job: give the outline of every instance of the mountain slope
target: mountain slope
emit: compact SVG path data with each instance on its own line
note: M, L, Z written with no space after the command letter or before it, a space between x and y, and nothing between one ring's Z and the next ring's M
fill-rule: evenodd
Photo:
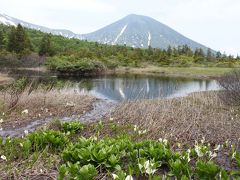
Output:
M51 29L46 27L33 24L14 18L4 14L0 14L0 23L7 25L15 25L20 24L25 27L42 31L42 32L51 33L55 35L60 35L65 37L70 38L84 39L90 41L95 41L101 43L114 45L116 44L125 45L133 47L147 48L150 46L156 48L161 48L166 49L169 45L173 47L181 46L186 44L193 49L202 48L206 53L207 47L200 44L184 36L167 26L159 22L152 18L145 16L131 14L118 21L96 31L88 34L76 34L68 30L56 29Z
M69 38L75 38L82 39L82 36L78 34L73 33L72 31L61 29L52 29L42 26L37 25L20 20L9 16L4 14L0 14L0 23L7 25L18 26L16 25L20 24L24 27L37 30L48 33L51 33L55 35L60 35Z
M102 43L113 44L111 45L118 44L126 44L127 46L147 48L149 46L156 48L167 48L170 44L170 46L187 45L194 49L197 48L201 48L206 51L208 48L184 36L167 26L149 17L137 15L131 14L133 15L129 15L122 19L95 32L83 35L85 39Z

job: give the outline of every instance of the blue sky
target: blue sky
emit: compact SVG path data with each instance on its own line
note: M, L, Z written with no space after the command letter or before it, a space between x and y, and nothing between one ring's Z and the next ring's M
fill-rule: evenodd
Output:
M123 0L119 1L107 0L0 0L0 13L4 13L17 18L30 22L52 28L62 28L71 30L77 33L87 33L96 30L117 20L129 14L138 14L150 16L163 23L171 27L186 36L192 39L216 50L226 51L226 53L236 54L240 53L240 15L239 11L240 7L240 0L146 0Z

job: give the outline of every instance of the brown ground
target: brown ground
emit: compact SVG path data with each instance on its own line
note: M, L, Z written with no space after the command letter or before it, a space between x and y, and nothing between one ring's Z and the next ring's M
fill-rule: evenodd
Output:
M47 92L45 91L37 90L30 94L24 93L20 98L15 108L10 111L6 108L9 104L11 102L10 97L8 94L4 96L4 94L0 94L0 102L3 102L2 112L5 112L6 115L1 117L5 120L2 125L4 129L11 129L17 127L15 126L21 127L27 124L31 121L39 119L44 119L49 117L56 118L67 117L73 115L78 115L80 116L86 112L91 110L93 102L95 102L96 98L73 91L75 90L70 91L58 90L52 90ZM22 113L24 110L28 110L28 114ZM1 105L0 107L0 113L1 111Z
M225 106L218 97L217 92L212 92L210 93L194 93L187 97L177 98L166 100L145 100L133 102L128 102L120 104L109 116L113 117L115 121L121 124L136 124L142 130L147 130L146 137L153 139L166 138L174 144L174 142L181 142L184 144L194 144L195 140L200 140L204 137L209 143L216 144L220 143L223 144L226 140L230 140L236 143L240 137L240 119L238 114L238 110Z
M4 74L0 73L0 85L8 83L13 81L13 78L10 77L6 74Z

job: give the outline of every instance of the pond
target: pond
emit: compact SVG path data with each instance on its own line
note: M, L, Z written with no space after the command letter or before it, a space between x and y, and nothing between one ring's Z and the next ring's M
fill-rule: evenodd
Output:
M194 92L216 90L221 89L215 80L206 80L192 79L172 77L164 77L144 75L135 75L125 74L123 75L106 75L97 77L85 78L75 78L71 80L77 83L79 90L89 93L97 97L105 99L117 101L130 100L146 99L167 98L177 97L181 96L185 96L190 93Z

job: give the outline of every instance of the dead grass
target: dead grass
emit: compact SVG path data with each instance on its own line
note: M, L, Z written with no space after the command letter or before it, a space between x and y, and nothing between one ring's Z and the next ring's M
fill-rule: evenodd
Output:
M40 180L45 179L52 180L57 179L58 173L58 167L60 163L60 159L61 159L59 155L52 154L48 153L45 149L45 151L33 154L28 159L24 160L17 160L11 163L0 163L0 167L1 177L3 179L12 179L16 180L33 179Z
M119 105L109 116L113 117L115 121L121 124L128 124L137 125L142 130L147 130L146 136L143 138L157 139L162 138L166 138L176 145L175 142L191 145L197 140L201 140L204 136L208 142L214 144L223 144L227 139L236 142L240 136L240 121L237 110L224 106L218 97L216 92L209 93L195 93L187 97L164 100L145 100L133 102L126 102Z
M0 102L3 102L2 112L7 112L5 116L3 125L4 129L8 129L13 128L16 126L23 126L32 121L39 119L44 119L50 117L55 118L68 117L74 115L79 115L79 118L83 114L91 109L93 102L95 102L96 98L78 92L73 89L66 89L59 90L55 89L49 91L41 90L36 90L29 94L25 91L20 97L15 108L8 112L7 108L11 102L11 98L9 94L0 94ZM25 110L28 110L28 113L21 113Z
M0 85L8 83L13 81L13 78L10 77L6 74L4 74L0 73Z
M132 67L120 67L115 70L115 73L122 73L141 74L159 75L161 76L174 77L193 78L206 79L210 79L214 78L219 77L233 70L233 68L212 67L164 67L154 66L150 66L146 65L148 66L138 68Z

